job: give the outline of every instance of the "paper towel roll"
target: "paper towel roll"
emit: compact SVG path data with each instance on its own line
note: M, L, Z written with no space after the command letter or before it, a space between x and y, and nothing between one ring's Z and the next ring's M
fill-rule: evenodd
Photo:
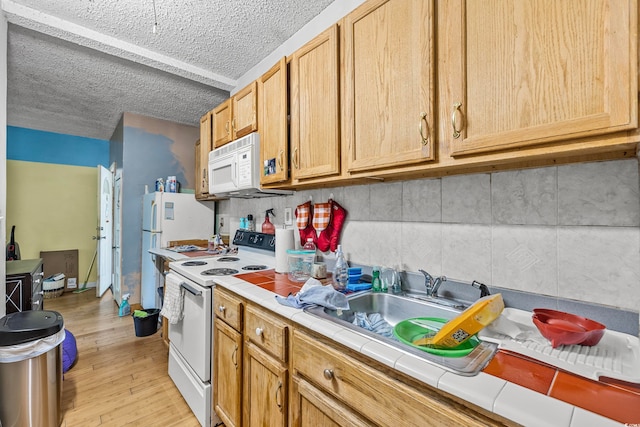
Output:
M291 228L287 229L283 228L277 228L275 231L275 271L279 273L286 273L289 271L287 249L294 249L295 245L294 233L295 229Z

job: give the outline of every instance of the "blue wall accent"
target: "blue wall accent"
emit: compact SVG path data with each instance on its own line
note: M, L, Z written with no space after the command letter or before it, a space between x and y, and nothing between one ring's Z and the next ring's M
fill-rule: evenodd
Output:
M11 126L7 126L7 160L15 160L56 164L92 167L99 165L109 168L109 141L105 140L48 132Z

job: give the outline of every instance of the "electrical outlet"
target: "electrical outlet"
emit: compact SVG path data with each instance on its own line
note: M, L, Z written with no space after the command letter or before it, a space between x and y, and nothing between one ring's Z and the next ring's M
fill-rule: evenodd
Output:
M229 235L229 228L230 230L229 221L229 216L226 214L217 214L216 216L216 220L215 229L218 234L223 235Z
M287 225L292 225L293 223L292 212L292 208L288 207L284 209L284 224Z

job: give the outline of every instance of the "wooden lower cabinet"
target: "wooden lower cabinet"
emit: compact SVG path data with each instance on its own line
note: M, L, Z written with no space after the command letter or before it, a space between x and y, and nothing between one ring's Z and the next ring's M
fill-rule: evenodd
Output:
M315 397L314 411L329 408L324 416L336 423L334 410L328 402L335 401L348 408L347 413L354 418L353 425L408 426L473 426L502 425L493 420L441 394L435 390L418 390L386 374L363 363L299 330L294 330L292 342L292 371L296 374L296 378L303 378L325 394L311 395L308 388L303 388L301 392ZM314 401L301 393L298 385L298 395L294 395L293 425L302 425L302 405L307 405Z
M214 309L216 316L214 323L214 410L227 427L288 427L373 426L484 426L513 425L508 420L467 404L455 397L418 382L335 343L287 320L269 310L218 286L214 291Z
M214 361L215 371L214 392L214 410L227 427L237 427L241 426L242 404L242 357L243 351L242 334L232 328L221 320L216 318L215 322L214 343L215 354Z
M291 427L314 427L318 426L329 427L345 427L368 426L371 424L350 409L332 397L328 395L300 377L294 376L292 380Z
M284 427L288 425L288 369L281 362L270 356L248 340L245 344L244 375L244 426L255 426Z
M227 427L238 427L242 425L242 396L243 374L243 337L242 333L243 307L243 301L234 295L217 286L214 290L214 297L213 310L215 314L215 319L213 325L213 342L213 409Z

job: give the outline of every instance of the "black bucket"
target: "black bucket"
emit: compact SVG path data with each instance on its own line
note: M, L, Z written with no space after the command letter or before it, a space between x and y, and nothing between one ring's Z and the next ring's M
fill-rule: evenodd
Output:
M144 312L148 313L148 317L137 317L132 314L134 321L135 333L137 337L143 337L147 336L152 335L158 330L158 321L160 310L158 309L143 309Z

